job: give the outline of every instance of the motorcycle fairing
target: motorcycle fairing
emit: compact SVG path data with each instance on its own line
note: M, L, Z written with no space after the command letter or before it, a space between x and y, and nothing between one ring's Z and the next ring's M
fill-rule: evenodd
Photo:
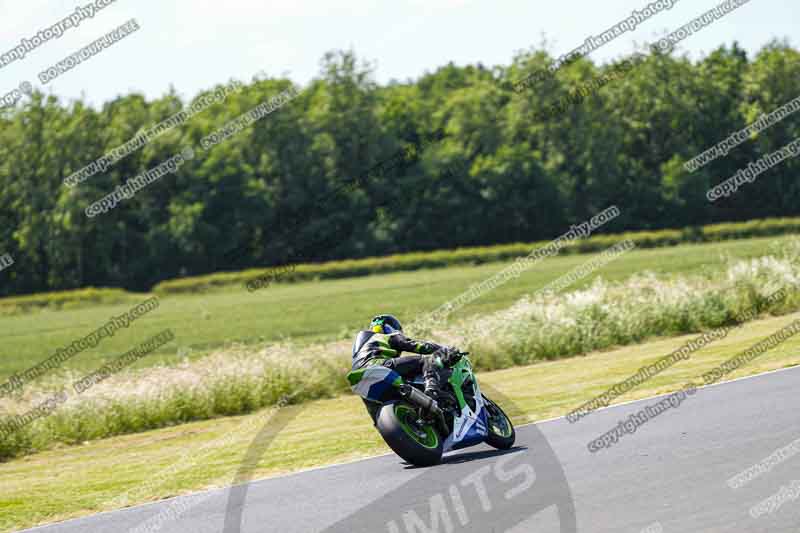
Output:
M488 434L488 420L484 401L477 382L474 377L470 363L467 359L463 359L452 367L452 372L449 378L459 406L460 414L454 418L453 431L444 442L444 450L448 451L476 445L484 441ZM474 392L475 408L474 412L463 396L462 387L468 381Z
M347 374L347 378L351 386L352 391L367 400L378 402L384 402L389 400L394 389L403 383L402 377L395 371L387 367L380 365L373 365L351 371Z

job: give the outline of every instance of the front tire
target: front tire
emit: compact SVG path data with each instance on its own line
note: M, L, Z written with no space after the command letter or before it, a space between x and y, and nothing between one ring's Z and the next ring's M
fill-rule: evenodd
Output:
M515 430L511 421L501 408L484 395L483 398L486 405L488 422L488 435L486 439L486 443L493 447L502 450L510 449L514 445L515 439Z
M418 466L432 466L440 463L443 451L443 441L433 424L418 424L417 419L417 409L404 401L384 405L378 414L376 427L385 441L396 454L409 463Z

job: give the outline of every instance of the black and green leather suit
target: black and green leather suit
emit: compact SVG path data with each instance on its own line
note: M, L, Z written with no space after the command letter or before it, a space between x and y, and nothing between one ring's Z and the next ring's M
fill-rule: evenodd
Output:
M370 365L383 365L395 371L405 379L411 379L421 374L426 380L426 392L436 398L439 388L439 370L442 366L441 361L435 354L445 347L435 343L424 341L418 341L407 337L401 332L395 332L387 334L370 331L361 331L354 342L352 368L357 369ZM401 355L403 352L410 352L420 355Z

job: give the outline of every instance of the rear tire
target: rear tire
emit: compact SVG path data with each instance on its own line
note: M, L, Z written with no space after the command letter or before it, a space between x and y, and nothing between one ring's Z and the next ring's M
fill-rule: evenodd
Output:
M486 439L486 443L493 447L502 450L510 449L514 445L515 439L515 429L510 419L499 406L483 395L484 403L485 401L488 417L488 435Z
M406 402L398 402L384 405L378 414L376 427L385 441L396 454L409 463L418 466L432 466L440 463L443 451L443 442L437 430L432 424L420 425L416 423L417 409Z

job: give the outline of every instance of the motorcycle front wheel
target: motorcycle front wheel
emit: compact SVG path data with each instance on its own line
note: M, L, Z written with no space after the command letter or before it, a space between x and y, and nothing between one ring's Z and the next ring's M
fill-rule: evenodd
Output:
M484 403L485 401L488 417L488 435L486 439L486 443L498 449L505 450L511 448L515 441L515 430L511 421L500 407L483 394Z

